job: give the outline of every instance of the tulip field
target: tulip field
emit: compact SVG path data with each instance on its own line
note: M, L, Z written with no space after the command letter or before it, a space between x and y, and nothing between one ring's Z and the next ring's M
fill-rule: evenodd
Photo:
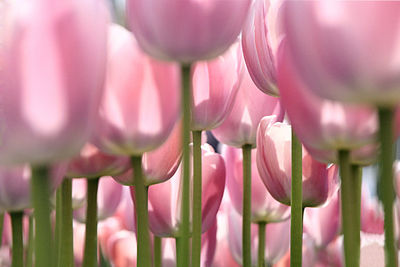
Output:
M400 243L400 162L396 148L400 134L400 1L304 0L0 0L0 267L384 267L398 267Z

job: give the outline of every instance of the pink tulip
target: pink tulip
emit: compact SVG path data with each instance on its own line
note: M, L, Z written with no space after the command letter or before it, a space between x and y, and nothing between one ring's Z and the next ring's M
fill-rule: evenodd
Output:
M267 190L262 181L258 172L256 164L256 149L252 149L252 168L251 166L252 173L252 189L251 200L252 214L251 218L252 222L265 222L267 223L276 222L288 219L290 215L289 207L280 203L273 198ZM227 172L227 187L233 206L238 213L242 215L243 181L243 177L242 155L241 150L232 147L224 146L223 149L223 154L225 159Z
M257 165L260 176L271 195L277 200L283 204L290 205L291 199L291 126L283 123L276 123L270 126L270 119L267 117L260 122L257 139ZM302 165L303 173L302 177L303 181L303 207L312 207L322 205L338 188L338 171L335 165L328 168L326 164L323 164L313 159L309 153L303 148L303 152Z
M292 58L284 41L280 48L280 52L278 58L278 81L282 104L290 120L292 126L301 142L314 149L331 150L335 150L336 155L338 150L351 150L358 149L367 145L371 146L376 145L378 128L377 115L376 111L372 107L365 106L344 104L336 101L326 100L318 96L308 88L299 76L294 67Z
M315 93L329 99L356 102L361 102L381 105L396 105L400 100L399 81L398 77L400 65L400 33L398 29L400 25L400 3L392 1L288 1L283 6L282 15L283 23L289 48L293 55L294 63L297 69L304 80Z
M108 64L105 94L101 105L93 143L103 151L109 153L127 155L138 155L158 147L166 140L179 116L180 91L180 73L177 65L159 62L148 57L139 48L134 37L131 33L120 26L112 25L109 29Z
M82 264L84 251L85 233L85 224L82 224L74 221L73 226L73 244L74 258L75 266L80 267Z
M4 20L1 27L0 47L1 69L0 75L1 87L0 93L1 105L1 129L0 162L20 164L26 163L45 164L68 158L78 153L92 132L94 120L102 96L106 57L106 27L108 16L103 1L83 0L60 1L38 0L32 1L18 0L6 2Z
M25 209L31 208L31 192L30 188L31 174L31 169L29 165L22 165L18 166L0 166L0 209L7 211L22 211ZM50 173L49 180L51 184L51 192L53 193L63 180L66 169L66 164L59 164L52 167Z
M340 209L341 211L339 193L335 193L330 200L328 200L326 204L320 207L314 208L306 208L304 212L304 230L314 241L316 247L323 249L339 235L341 223L340 218Z
M236 147L241 147L246 144L250 144L255 147L256 143L256 133L258 125L262 118L265 116L275 115L277 117L270 119L274 121L282 121L284 116L284 112L281 106L278 98L272 97L260 92L251 79L249 74L246 70L233 107L230 113L221 126L213 130L212 132L219 141L225 144Z
M82 149L79 155L71 160L68 167L67 176L71 177L75 177L96 178L107 175L116 175L121 173L125 171L129 168L130 164L130 160L128 157L124 157L106 154L101 151L91 144L87 143Z
M181 123L177 123L167 140L159 147L155 150L144 153L142 159L142 165L144 176L143 178L146 185L150 185L163 182L171 178L178 168L181 158L182 153L181 130ZM134 185L134 179L133 170L132 168L120 175L112 176L116 181L124 185Z
M282 258L289 249L290 237L289 238L290 230L290 219L282 222L267 224L266 228L265 247L265 261L268 266L275 264ZM241 264L242 260L242 220L240 215L235 210L231 209L229 213L228 230L229 228L229 241L232 254L238 263ZM258 243L258 229L256 224L252 224L251 238L252 244L252 260L254 266L256 264Z
M242 41L244 57L251 77L259 89L265 93L271 95L278 96L279 92L277 84L276 69L276 54L282 37L282 33L280 23L280 9L283 1L279 0L255 0L242 32Z
M110 237L107 246L107 250L109 254L109 258L115 267L136 267L136 245L137 247L136 237L133 232L125 231L119 231Z
M384 218L383 209L379 202L378 198L372 196L367 187L367 186L363 185L362 189L361 202L361 231L365 233L375 234L379 234L379 235L384 233Z
M176 237L180 228L180 208L181 186L182 178L181 174L182 168L179 168L171 179L163 183L151 186L148 191L149 203L149 223L150 229L156 236L167 237ZM214 152L210 145L206 144L202 146L202 173L203 177L202 190L202 233L206 232L210 227L214 220L222 199L225 185L225 164L222 156Z
M209 59L219 55L229 47L235 40L239 34L246 18L251 1L249 0L237 0L233 1L217 0L210 1L178 0L127 0L127 14L130 27L144 51L157 58L165 60L171 60L183 62L191 62L199 60Z
M132 197L131 197L129 188L124 186L123 189L121 196L121 202L115 214L114 213L114 217L118 219L120 223L122 228L129 231L135 232L136 227L135 216L135 211L134 209Z
M97 197L98 220L103 220L113 215L116 211L121 200L122 190L122 186L116 182L110 176L106 176L99 179L99 183ZM82 207L74 211L74 218L81 222L86 222L86 202ZM76 179L74 179L72 184L74 184ZM84 183L86 187L88 183ZM78 189L82 191L82 188ZM82 184L79 185L82 186Z
M98 223L98 238L99 248L103 253L105 257L109 257L108 250L107 252L108 242L110 239L116 232L121 231L123 230L121 222L117 217L113 216L106 219Z
M240 42L236 42L222 55L212 61L198 62L192 66L192 85L193 91L192 106L192 130L210 130L219 126L228 115L232 108L241 82L244 69Z

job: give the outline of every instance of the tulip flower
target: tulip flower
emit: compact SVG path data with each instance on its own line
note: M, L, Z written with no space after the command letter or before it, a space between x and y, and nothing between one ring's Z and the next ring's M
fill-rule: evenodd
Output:
M256 161L256 157L257 149L252 149L252 174L251 178L252 180L251 187L252 185L251 206L252 210L251 215L251 221L254 223L270 223L282 221L288 219L290 215L289 207L278 202L272 197L264 185L257 170ZM242 212L243 180L242 155L240 150L232 147L224 146L222 149L226 164L227 172L227 187L233 207L241 216Z
M394 237L393 214L393 179L392 164L394 160L393 144L394 118L395 107L400 100L400 94L398 90L397 70L400 65L400 61L397 56L399 49L399 35L398 28L400 24L399 16L400 12L400 4L395 2L329 1L287 1L282 8L282 20L288 47L293 57L294 65L302 79L312 91L321 96L334 100L372 105L378 108L379 121L380 155L380 188L385 214L385 233L386 265L391 266L397 265L397 256ZM359 259L349 252L346 258Z
M151 186L148 191L149 199L149 215L150 229L154 235L162 237L179 237L179 232L181 228L181 223L180 216L181 208L179 200L182 193L182 168L179 168L173 177L166 182ZM224 159L220 155L215 153L209 145L206 144L202 146L202 159L203 163L202 168L203 178L202 189L202 233L208 230L214 220L220 204L223 195L225 184L225 166ZM136 205L140 204L136 199Z
M281 222L268 224L264 233L264 237L260 235L254 224L252 230L252 248L257 248L258 243L261 238L265 238L265 254L264 263L258 264L257 266L271 266L279 261L289 249L290 220L288 220ZM231 251L236 261L240 264L242 264L242 259L241 222L242 221L239 214L232 209L229 213L228 229L229 233L229 240ZM256 266L257 252L257 249L252 249L252 266Z
M149 1L139 0L127 0L127 15L130 28L137 37L139 43L144 51L148 53L152 56L164 60L173 60L188 63L200 60L209 59L218 56L228 48L235 40L239 34L246 18L251 1L249 0L239 0L232 2L228 2L219 0L210 2L188 1L183 2L179 0L167 1L161 0L153 0Z
M283 204L290 205L291 201L291 165L290 158L291 136L291 126L283 123L277 123L270 125L269 117L265 117L260 123L258 131L257 142L258 146L257 153L257 165L259 172L261 178L271 195L277 200ZM326 167L328 165L315 161L303 147L303 183L303 207L313 207L321 205L338 189L338 172L336 166Z
M258 88L265 93L274 96L278 96L279 92L277 84L276 65L276 56L280 42L282 38L282 33L280 19L281 19L280 10L283 1L279 0L255 0L253 4L251 11L243 28L242 36L243 54L251 77Z

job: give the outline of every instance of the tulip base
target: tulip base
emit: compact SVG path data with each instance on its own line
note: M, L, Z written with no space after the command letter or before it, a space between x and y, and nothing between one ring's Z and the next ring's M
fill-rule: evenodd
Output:
M200 267L201 253L201 246L202 224L202 168L201 135L201 131L192 131L193 139L193 223L192 246L192 267Z
M300 142L294 132L292 127L292 151L291 149L292 157L292 168L291 191L291 227L290 250L290 266L295 267L302 266L302 248L303 226L303 211L304 211L302 203L302 146Z
M149 230L148 207L148 187L144 184L144 180L142 168L142 156L132 156L131 159L132 165L134 172L134 188L135 200L137 235L137 266L151 266L152 264L150 242Z
M182 93L182 101L181 106L183 114L182 125L182 161L183 173L181 207L181 224L180 241L176 244L181 247L177 248L180 252L177 258L177 267L186 267L190 265L189 246L190 248L190 225L189 214L190 182L190 152L189 148L190 138L191 109L191 95L192 93L190 71L190 65L183 64L181 68L182 72L182 87L181 85Z
M23 212L12 212L10 214L12 226L12 263L11 267L23 267L23 254L24 256L23 249L23 236L22 232L23 228L22 224Z
M397 251L395 242L393 210L393 206L395 198L393 175L394 147L394 138L393 134L394 130L394 110L390 108L379 108L378 112L379 116L379 135L381 148L379 160L379 177L378 186L380 199L382 202L384 210L385 247L385 257L386 267L393 267L397 266Z
M49 177L49 171L47 167L41 166L32 166L31 188L32 192L32 201L34 213L35 225L35 240L34 244L35 258L35 266L51 266L53 253L52 252L52 241L50 217L50 200Z
M64 179L64 180L61 186L61 218L60 231L60 243L58 263L58 267L73 267L74 254L73 253L73 227L72 220L73 222L72 205L72 179Z
M84 255L82 267L95 267L98 265L97 262L97 197L99 178L93 179L87 179L87 202L85 234L85 238Z
M243 161L243 210L242 214L243 214L242 232L243 254L243 267L251 267L251 149L252 149L251 145L245 145L242 147Z
M265 267L265 238L266 228L266 224L265 222L262 222L258 223L258 265L256 266L261 267Z

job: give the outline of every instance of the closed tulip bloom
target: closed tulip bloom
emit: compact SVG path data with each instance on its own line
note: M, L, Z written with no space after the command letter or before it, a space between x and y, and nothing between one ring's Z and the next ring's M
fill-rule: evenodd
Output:
M258 88L265 93L271 95L278 96L279 92L277 84L276 69L276 55L282 36L282 32L280 22L280 10L283 1L279 0L256 0L254 2L249 15L243 28L242 37L243 54L251 77Z
M0 210L12 212L16 212L31 208L32 207L31 200L31 193L30 189L31 181L31 169L29 165L22 165L18 166L0 166ZM56 164L50 170L49 179L51 186L51 192L52 194L61 183L65 174L66 168L65 164Z
M149 187L148 195L149 197L149 223L150 229L156 236L167 237L176 237L179 232L180 226L180 212L181 208L179 199L181 198L182 184L182 168L179 168L172 178L165 182ZM202 176L203 181L202 186L202 231L203 233L209 229L214 220L220 205L225 186L225 164L222 156L214 152L211 146L207 144L202 146Z
M273 222L277 222L288 219L290 215L290 211L289 207L278 202L272 197L264 185L260 177L256 164L256 149L252 149L252 165L251 169L252 171L252 189L251 200L252 214L251 219L252 223L263 222L269 223ZM238 213L242 215L243 181L243 173L242 154L241 150L232 147L224 146L223 149L223 154L225 159L227 170L227 187L233 206Z
M69 158L79 152L92 133L94 120L102 95L106 61L106 45L108 16L103 2L92 0L77 1L19 0L6 2L1 25L0 44L1 69L0 74L1 87L0 91L1 105L1 128L0 162L8 164L22 164L28 162L34 164L45 164Z
M164 60L172 60L186 63L216 57L226 50L236 39L240 32L247 15L251 0L237 0L233 1L219 0L203 0L199 1L191 0L127 0L127 15L130 28L137 38L139 43L144 50L152 56Z
M283 6L282 17L289 48L293 55L294 63L302 78L316 94L334 100L369 103L381 106L394 105L400 101L399 81L400 67L400 33L398 29L400 25L400 3L395 1L288 1Z
M122 190L122 186L116 182L110 176L106 176L99 179L99 184L97 196L97 205L98 213L97 211L98 220L103 220L113 215L116 211L121 201ZM86 197L85 202L82 207L74 211L74 218L80 222L86 222ZM85 186L86 188L87 183L79 184L80 187ZM76 179L74 179L73 184L74 184ZM78 189L82 191L82 188Z
M142 159L142 167L144 175L144 183L148 186L166 181L172 177L178 168L181 158L182 153L181 130L181 124L177 123L169 137L161 146L154 150L144 153ZM134 185L134 179L133 170L132 168L122 174L114 176L113 177L116 181L124 185Z
M121 173L125 171L129 168L130 164L129 157L125 157L112 155L104 153L92 144L87 143L82 149L79 155L71 160L68 167L67 176L71 177L99 178L98 177L109 175L116 175Z
M257 165L260 176L271 195L277 200L283 204L290 205L291 199L291 126L283 123L276 123L271 126L268 118L267 118L261 121L259 126L257 140ZM302 166L303 194L303 207L312 207L322 205L338 188L338 168L334 165L328 168L326 164L321 163L313 159L309 153L303 148Z
M284 117L284 112L281 106L278 98L267 95L258 90L247 71L246 70L233 107L230 113L223 123L217 128L212 131L215 137L222 143L239 148L246 144L251 144L254 148L256 145L256 135L258 124L264 116L269 116L274 115L277 117L271 117L271 120L281 122Z
M305 209L304 214L304 225L305 231L314 241L316 247L323 249L339 235L341 223L340 220L340 202L339 193L335 193L330 200L328 200L326 204L320 207L314 208L309 208Z
M227 116L231 110L241 82L244 68L240 43L238 40L222 55L217 58L210 61L197 62L192 69L192 86L193 90L192 107L192 130L210 130L219 126Z
M269 267L270 266L276 263L285 255L289 248L290 236L290 219L282 222L267 224L265 234L266 232L265 241L265 261ZM231 209L229 213L228 227L229 235L228 237L230 245L231 252L235 259L240 264L242 264L242 218L235 210ZM256 224L252 224L251 230L252 256L252 266L256 266L258 242L258 228Z
M112 25L109 29L108 64L105 93L100 109L96 130L94 136L94 144L107 153L127 155L139 155L158 147L166 140L179 116L180 91L180 73L177 65L157 61L145 55L139 47L134 37L130 32L118 25Z
M372 107L357 105L353 105L324 99L312 92L301 79L293 64L293 60L287 48L286 42L281 44L278 63L278 80L282 104L299 139L306 145L315 149L332 150L352 150L377 143L378 124L377 113Z

